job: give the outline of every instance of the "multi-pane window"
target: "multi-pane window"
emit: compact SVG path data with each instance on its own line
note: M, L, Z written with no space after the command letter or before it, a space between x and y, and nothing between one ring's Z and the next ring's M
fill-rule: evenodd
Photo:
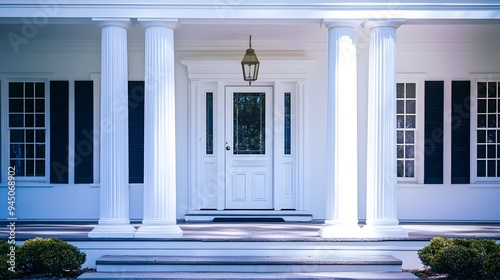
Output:
M9 152L10 166L15 166L17 176L32 177L44 177L46 174L46 115L45 100L46 96L45 89L45 84L41 82L9 82L8 99L8 110L9 116L8 120L9 136Z
M500 115L499 111L500 105L500 93L499 95L500 86L500 82L478 82L477 85L477 146L477 178L496 178L500 177Z
M416 87L416 83L397 83L397 148L397 178L415 178L415 140L417 123L417 112Z

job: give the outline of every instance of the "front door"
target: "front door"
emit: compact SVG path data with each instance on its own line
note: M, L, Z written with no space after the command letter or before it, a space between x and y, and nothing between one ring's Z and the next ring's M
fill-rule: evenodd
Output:
M272 147L273 133L272 114L273 88L254 86L239 87L227 86L225 90L225 139L226 143L225 158L226 177L225 196L225 209L273 209Z

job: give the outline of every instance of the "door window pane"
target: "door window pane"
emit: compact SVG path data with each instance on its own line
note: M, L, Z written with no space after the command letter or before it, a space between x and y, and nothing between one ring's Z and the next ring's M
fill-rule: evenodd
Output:
M291 153L291 93L287 91L284 95L284 154L286 155L290 155Z
M214 151L213 146L213 93L211 92L207 92L206 95L206 154L213 154Z
M233 154L265 154L265 93L234 93L233 98Z

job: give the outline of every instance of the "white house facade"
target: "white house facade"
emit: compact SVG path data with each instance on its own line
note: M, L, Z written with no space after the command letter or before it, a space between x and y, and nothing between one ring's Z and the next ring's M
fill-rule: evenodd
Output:
M323 237L407 237L399 222L500 222L500 3L496 1L400 1L394 4L376 1L147 1L20 1L0 1L0 201L8 201L8 167L16 167L16 219L26 221L93 221L97 223L89 237L182 237L177 221L210 221L223 218L270 218L288 221L325 221L318 234ZM250 84L243 79L240 62L248 46L248 35L260 62L258 79ZM2 210L2 219L10 218L8 211Z

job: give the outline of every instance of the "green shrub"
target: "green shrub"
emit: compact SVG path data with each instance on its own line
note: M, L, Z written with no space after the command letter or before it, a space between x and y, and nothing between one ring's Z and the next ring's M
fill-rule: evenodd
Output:
M17 246L9 244L6 240L0 240L0 279L12 279L16 274L16 269L17 265L16 264L17 256L14 255L17 253ZM13 255L12 260L10 255ZM12 248L13 246L14 250L11 250Z
M431 269L432 272L446 274L452 279L500 279L500 246L494 240L447 238L438 237L431 239L430 244L417 252L423 264Z
M18 258L18 266L21 272L25 274L42 274L61 275L65 272L78 269L86 261L86 254L82 252L75 246L56 238L37 238L28 240L19 247Z

